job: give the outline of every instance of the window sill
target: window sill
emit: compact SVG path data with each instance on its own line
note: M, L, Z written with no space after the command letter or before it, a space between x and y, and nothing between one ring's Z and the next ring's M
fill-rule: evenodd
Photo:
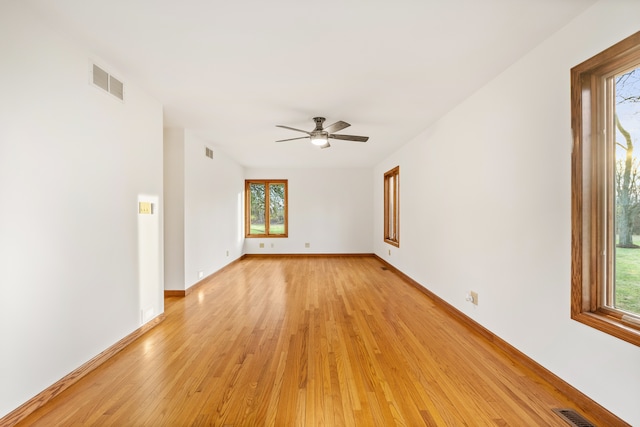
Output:
M603 312L597 311L599 312L583 312L572 315L572 319L591 327L640 347L640 329L637 327L631 326L631 324Z
M387 239L384 239L385 243L389 244L396 247L399 247L399 242Z

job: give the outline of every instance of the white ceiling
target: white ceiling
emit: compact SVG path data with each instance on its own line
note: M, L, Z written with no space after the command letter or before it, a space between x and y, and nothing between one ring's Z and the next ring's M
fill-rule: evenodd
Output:
M164 105L165 126L185 127L205 139L214 149L222 150L246 167L371 167L385 158L558 29L596 0L325 0L317 3L304 0L181 0L25 0L34 11L55 28L79 41L121 74L123 79L142 87ZM320 150L305 140L277 144L273 141L305 135L275 127L276 123L312 131L314 116L326 116L326 125L342 119L353 126L338 133L370 136L367 144L333 140L331 149Z

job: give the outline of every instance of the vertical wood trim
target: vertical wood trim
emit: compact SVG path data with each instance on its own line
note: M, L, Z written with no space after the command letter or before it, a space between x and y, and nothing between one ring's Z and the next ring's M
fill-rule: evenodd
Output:
M251 215L250 192L250 188L251 180L245 180L244 215L245 231L245 237L249 237L250 233L250 221Z
M572 135L573 139L571 177L571 209L572 213L571 218L572 227L571 244L571 312L572 318L582 312L583 302L582 294L583 270L583 238L582 234L583 222L582 214L583 204L582 176L583 172L582 157L582 125L582 114L572 114ZM582 111L582 97L583 85L580 72L574 68L571 72L571 107L573 111Z
M162 322L165 318L165 314L163 313L150 321L102 352L29 400L16 409L11 412L0 419L0 426L7 427L13 426L44 405L92 371L97 368L126 347L131 343Z
M399 247L399 243L400 232L399 227L400 223L399 214L400 192L400 170L399 165L396 169L394 182L395 186L395 190L394 195L395 199L394 206L394 226L395 236L394 240Z
M384 208L384 223L383 236L385 241L387 241L389 236L389 181L388 174L385 174L383 178L384 205L383 210Z
M283 182L285 191L284 192L285 205L284 208L284 216L285 216L284 220L285 232L284 237L288 237L288 233L289 229L288 224L288 192L289 194L288 187L288 180L284 180Z
M389 244L399 247L399 196L400 188L399 179L400 167L396 166L384 174L384 184L383 188L384 192L384 241ZM393 209L390 213L389 204L393 201ZM393 237L391 234L391 228L393 228ZM393 184L389 183L393 178ZM391 188L393 191L392 198L391 195Z

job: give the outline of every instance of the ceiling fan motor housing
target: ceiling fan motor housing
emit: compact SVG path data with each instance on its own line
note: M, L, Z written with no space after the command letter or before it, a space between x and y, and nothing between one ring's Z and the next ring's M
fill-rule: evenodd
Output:
M323 128L323 124L326 119L323 117L314 117L314 119L313 119L316 124L316 131L321 131Z

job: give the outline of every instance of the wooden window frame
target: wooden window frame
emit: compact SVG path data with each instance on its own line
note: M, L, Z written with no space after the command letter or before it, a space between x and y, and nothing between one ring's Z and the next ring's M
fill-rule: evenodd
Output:
M384 240L385 242L394 246L399 247L399 203L400 183L399 179L400 167L398 166L384 173ZM393 212L390 212L389 204L390 202L390 185L393 177L394 188L393 195ZM393 223L393 227L389 227L391 223Z
M268 180L250 180L245 180L245 238L284 238L288 237L288 180L284 179ZM269 231L270 220L269 215L269 184L284 184L284 226L285 234L270 234ZM250 200L251 196L249 186L252 184L265 184L265 234L250 234L250 221L251 217L250 208Z
M613 230L613 198L611 194L611 173L607 173L611 161L611 150L607 150L607 138L611 137L613 129L606 129L606 123L613 123L613 113L607 106L607 93L612 93L610 85L614 75L640 64L640 31L571 69L571 108L573 139L572 162L572 214L571 317L577 321L633 344L640 346L640 317L606 306L606 292L611 292L614 268L613 241L610 237Z

